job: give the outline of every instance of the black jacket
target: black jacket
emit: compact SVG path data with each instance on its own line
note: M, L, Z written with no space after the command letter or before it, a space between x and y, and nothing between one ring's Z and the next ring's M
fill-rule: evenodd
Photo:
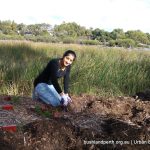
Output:
M62 58L56 58L58 59L54 59L50 60L46 67L37 77L34 81L34 86L35 88L38 83L46 83L50 85L52 84L55 88L58 93L61 93L62 91L62 90L58 82L58 78L64 77L64 92L67 93L68 93L69 78L70 70L71 66L67 66L65 70L64 71L60 70L59 60Z

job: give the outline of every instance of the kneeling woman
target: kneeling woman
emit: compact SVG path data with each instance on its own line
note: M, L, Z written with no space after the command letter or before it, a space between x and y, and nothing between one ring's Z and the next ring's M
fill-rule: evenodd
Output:
M34 88L33 95L33 99L39 99L46 103L46 104L54 106L62 106L60 105L67 106L71 101L71 99L68 94L69 78L70 71L71 67L71 65L76 58L76 54L75 52L71 50L67 50L63 55L63 57L61 58L57 58L50 60L46 67L37 77L34 81ZM64 79L63 85L64 89L64 91L63 92L58 82L58 78L60 78L63 77Z

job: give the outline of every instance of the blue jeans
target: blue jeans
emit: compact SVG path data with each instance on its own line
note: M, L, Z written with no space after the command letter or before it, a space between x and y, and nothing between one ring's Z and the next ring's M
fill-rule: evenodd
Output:
M49 85L45 83L39 83L35 88L33 92L32 99L34 100L39 99L46 103L46 104L54 106L60 106L61 97L56 90L53 85Z

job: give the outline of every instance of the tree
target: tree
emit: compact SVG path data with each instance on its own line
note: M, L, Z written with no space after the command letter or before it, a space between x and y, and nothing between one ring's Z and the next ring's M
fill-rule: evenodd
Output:
M82 36L86 36L88 33L89 35L89 33L85 27L82 27L75 23L76 22L68 23L63 22L61 25L55 25L53 31L54 35L59 37L62 38L70 37L75 38Z
M124 29L115 29L110 33L110 37L114 40L120 39L124 39L125 38L125 34L123 30Z
M147 43L150 44L150 34L148 33L146 33L146 35L148 39L149 42Z
M17 33L17 23L15 23L14 20L11 24L12 31L16 33Z
M139 30L134 30L136 31L128 31L125 33L126 37L132 39L138 43L148 44L149 42L149 40L147 34L146 34Z
M110 37L109 32L102 30L98 28L96 28L96 29L92 31L92 38L93 40L97 40L104 43L109 40L110 40Z
M11 21L7 20L9 21L5 21L1 22L0 27L1 32L4 34L11 34L12 32Z
M52 30L52 26L49 24L43 23L41 24L36 24L39 26L40 30L39 34L45 36L46 35L50 35Z

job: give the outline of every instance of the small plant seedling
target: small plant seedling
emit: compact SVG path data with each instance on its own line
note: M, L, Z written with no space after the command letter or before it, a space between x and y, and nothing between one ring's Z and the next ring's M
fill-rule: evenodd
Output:
M48 117L48 119L51 115L52 114L48 111L42 111L41 107L37 105L35 107L35 111L36 113L45 117Z
M12 102L15 103L19 103L20 97L18 96L13 96L12 98Z
M51 113L49 111L45 111L44 113L43 111L43 115L48 118L51 117Z
M40 106L36 105L35 108L35 112L40 115L42 114L42 111Z

